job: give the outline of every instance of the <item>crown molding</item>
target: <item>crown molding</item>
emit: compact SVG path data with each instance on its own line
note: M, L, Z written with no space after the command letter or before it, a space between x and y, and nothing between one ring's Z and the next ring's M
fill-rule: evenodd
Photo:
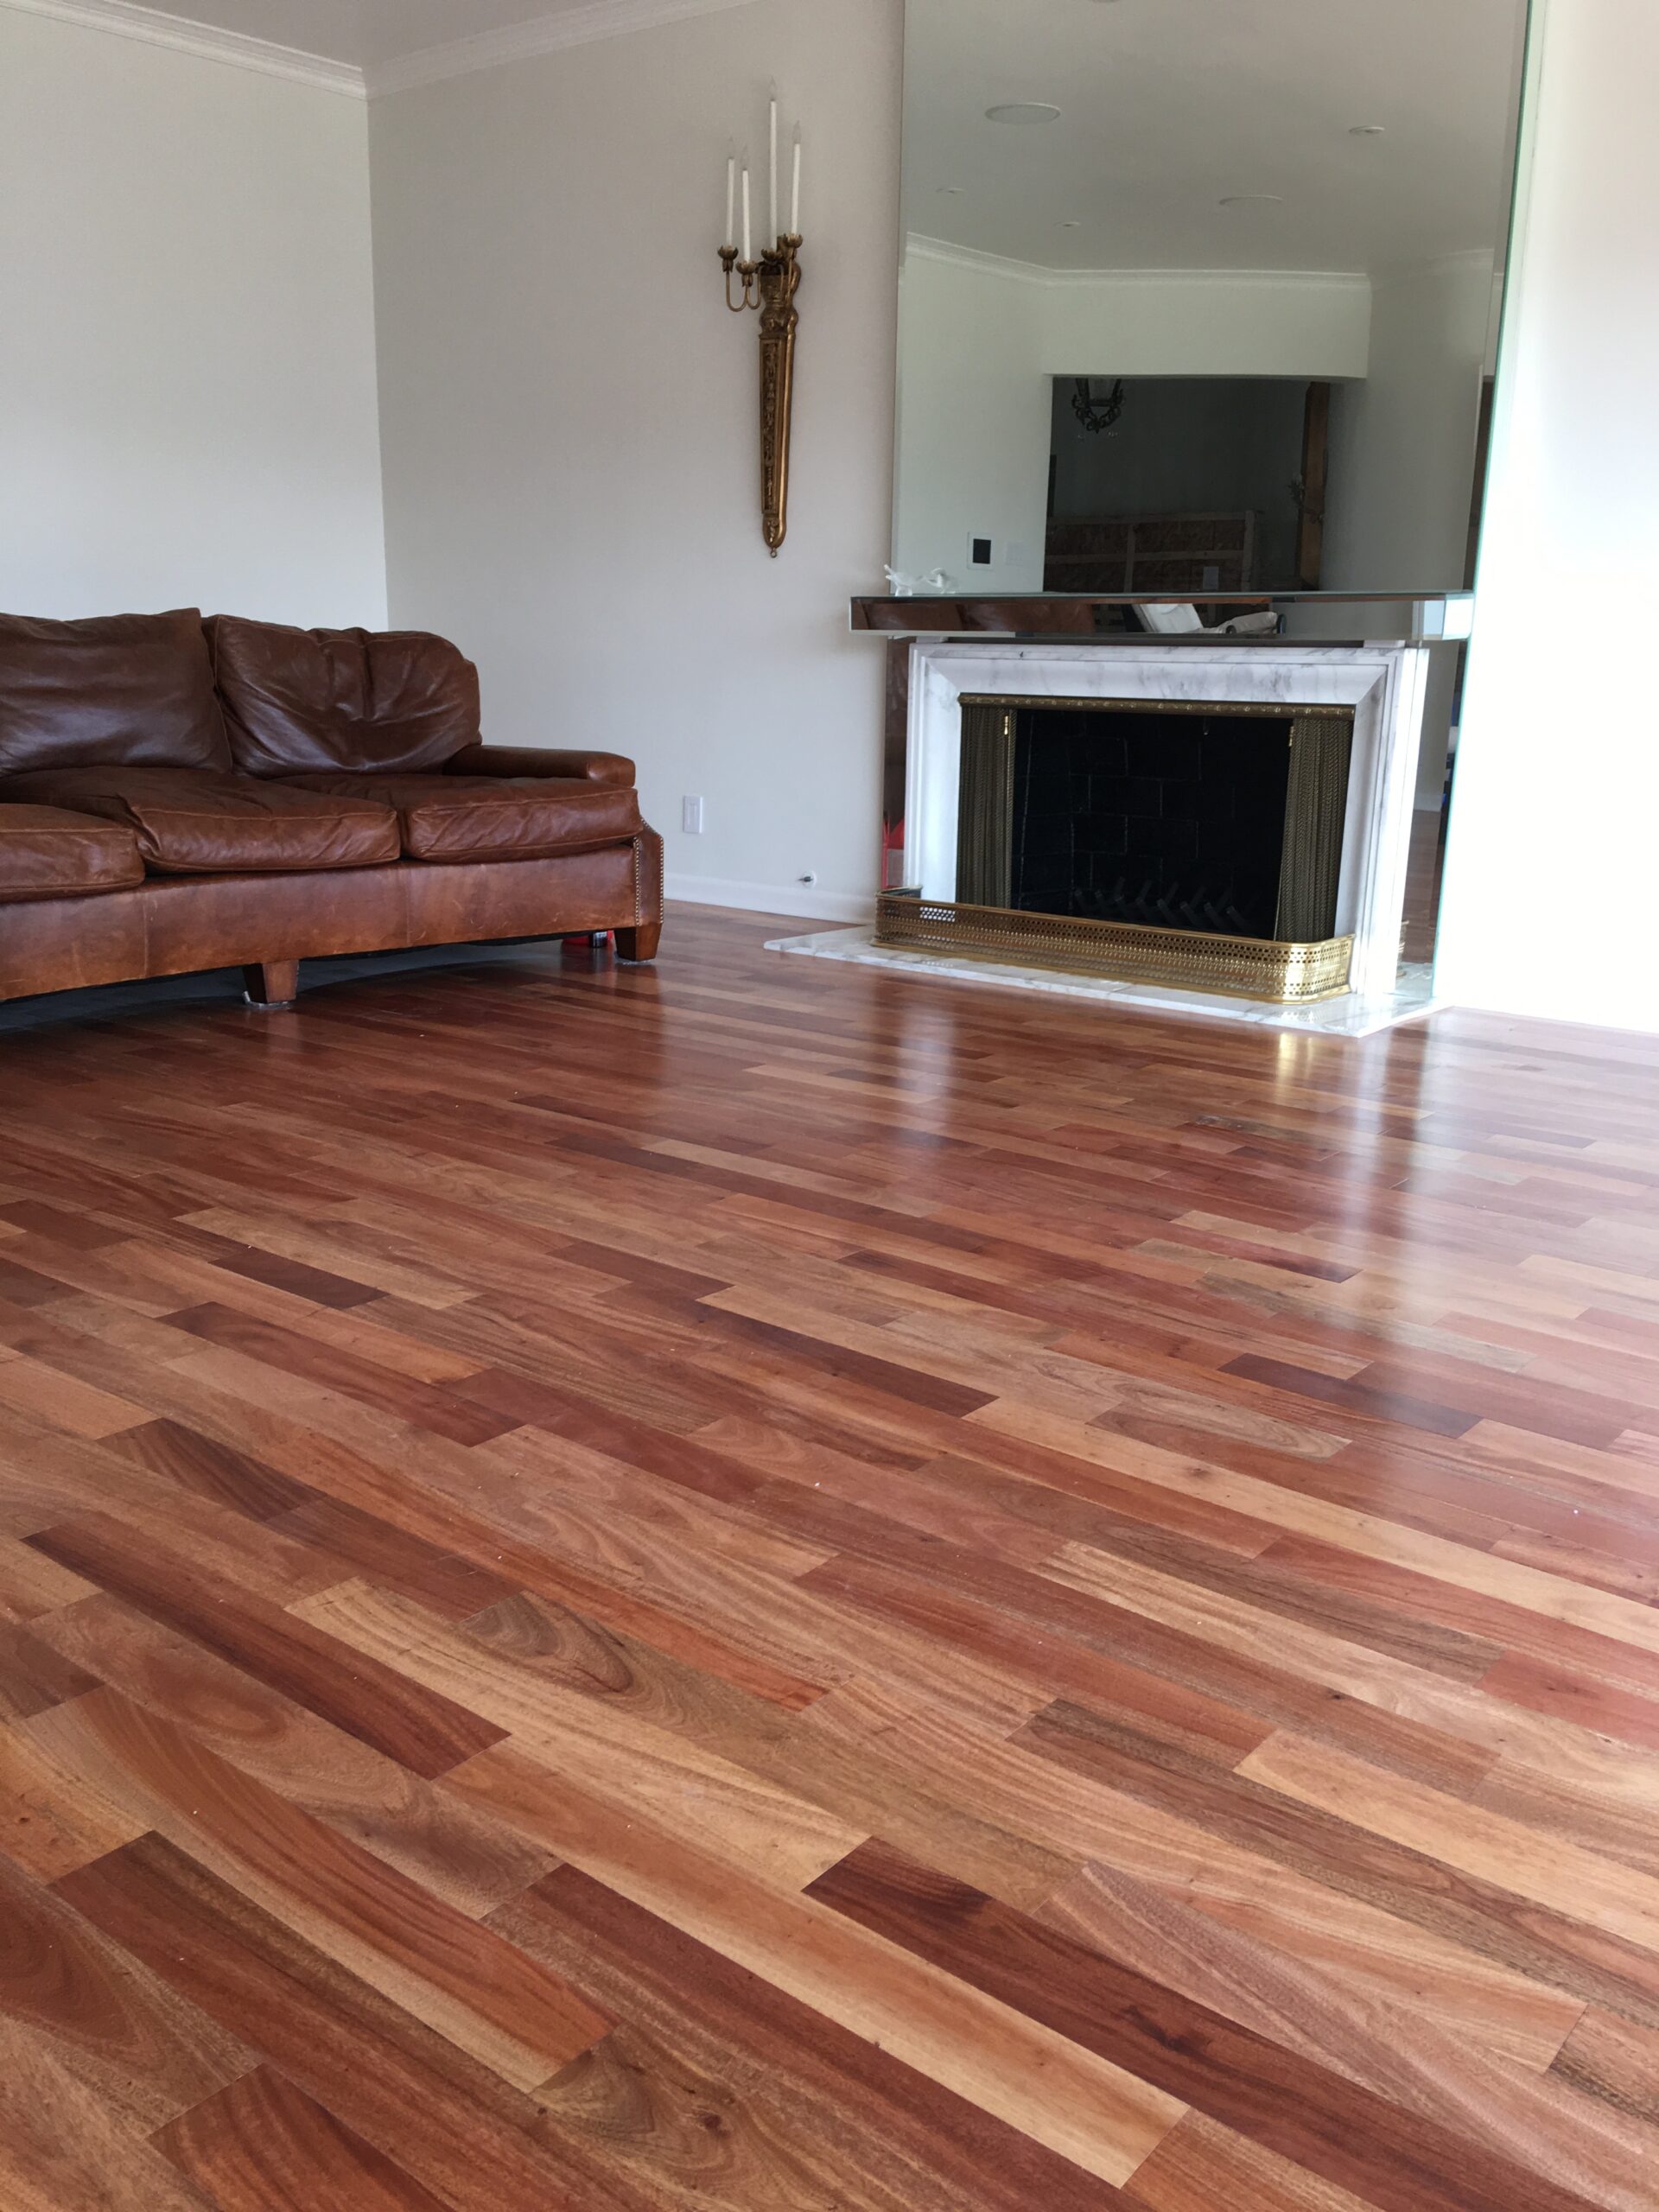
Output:
M0 7L105 32L359 99L391 93L652 28L753 4L753 0L581 0L554 16L432 47L365 70L351 64L192 21L129 0L0 0Z
M351 65L200 23L137 4L136 0L0 0L0 6L190 54L195 57L360 99L367 95L363 72Z
M1491 275L1501 277L1503 271L1497 248L1477 247L1446 252L1423 262L1391 263L1380 267L1374 274L1374 282L1380 286L1435 276L1461 277Z
M904 242L904 261L915 258L1032 284L1048 284L1057 280L1062 272L1032 263L998 255L918 233L907 233Z
M1145 288L1243 286L1267 289L1338 289L1370 294L1373 281L1364 271L1199 269L1060 269L1007 257L913 233L906 241L906 260L913 257L1052 289L1101 287Z
M556 15L429 48L370 68L365 76L369 97L378 97L629 34L753 4L753 0L582 0Z

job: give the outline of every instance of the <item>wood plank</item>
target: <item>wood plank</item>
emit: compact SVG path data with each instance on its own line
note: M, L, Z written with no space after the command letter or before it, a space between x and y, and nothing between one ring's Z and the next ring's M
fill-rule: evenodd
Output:
M44 1881L51 1881L143 1834L146 1822L136 1819L31 1733L23 1723L0 1727L0 1857Z
M346 1395L462 1444L480 1443L517 1425L512 1416L494 1414L459 1396L302 1334L247 1315L231 1306L208 1304L168 1315L168 1325L208 1343L222 1345Z
M620 2212L639 2200L588 2176L577 2180L538 2146L534 2103L317 1952L159 1838L147 1837L66 1878L59 1891L66 1901L211 2017L235 2030L296 2086L461 2212Z
M208 1580L188 1555L162 1545L137 1542L131 1530L104 1516L87 1515L35 1536L32 1547L127 1600L420 1774L429 1779L499 1738L501 1732L446 1699L414 1687L404 1676L369 1659L351 1660L335 1640L256 1595Z
M1298 1802L1341 1814L1343 1819L1630 1943L1659 1954L1659 1879L1596 1857L1594 1853L1523 1823L1392 1776L1384 1776L1326 1748L1278 1733L1241 1762L1237 1773Z
M1382 2212L1431 2212L1431 2208L1554 2208L1560 2212L1591 2201L1418 2114L1408 2129L1397 2106L1178 1995L1168 1988L979 1893L871 1843L812 1884L808 1893L963 1981L1135 2073L1281 2156L1344 2188L1363 2185Z
M1237 1769L1223 1777L1153 1744L1125 1747L1119 1732L1094 1716L1057 1707L1021 1731L1020 1741L1071 1770L1109 1784L1116 1795L1314 1879L1325 1886L1449 1940L1585 2003L1605 2003L1639 2019L1659 2021L1659 1963L1648 1949L1591 1928L1571 1912L1554 1913L1524 1901L1506 1886L1452 1867L1427 1851L1357 1827L1342 1814L1297 1801ZM1386 1779L1371 1773L1369 1786L1386 1788Z
M50 1644L20 1625L0 1624L0 1723L27 1718L95 1687L95 1679L56 1652Z
M807 2136L821 2202L865 2212L1023 2212L1038 2202L1061 2212L1094 2212L1117 2199L1117 2192L895 2057L569 1866L496 1916L494 1925L558 1970L581 1980L629 2024L620 2037L550 2086L547 2101L556 2124L603 2141L624 2168L652 2181L677 2203L720 2200L765 2211L798 2199L804 2180L793 2145Z
M71 2075L125 2126L142 2133L161 2126L245 2073L253 2063L252 2055L233 2033L217 2025L35 1880L0 1859L0 2018L26 2031L28 2047L49 2050L54 2065Z
M79 2212L82 2207L97 2207L97 2212L215 2212L213 2202L177 2173L110 2105L77 2080L43 2040L14 2020L0 2019L0 2200L10 2212Z
M99 1595L55 1615L41 1627L54 1649L149 1713L185 1730L193 1738L471 1916L481 1917L549 1870L549 1858L508 1828L474 1813L391 1758L182 1637L175 1636L109 1595Z
M514 1653L505 1643L465 1637L406 1601L356 1584L329 1592L306 1610L346 1647L389 1667L394 1659L407 1678L494 1721L494 1732L575 1780L582 1781L689 1839L710 1833L735 1864L793 1889L834 1860L865 1832L855 1822L823 1811L805 1798L700 1746L682 1732L636 1716L624 1702L601 1704L560 1683L556 1672Z
M144 1408L26 1355L0 1360L0 1403L40 1418L52 1428L71 1435L99 1440L143 1424L148 1417Z
M1189 2114L1141 2166L1125 2193L1129 2202L1152 2212L1214 2212L1224 2204L1231 2212L1375 2212L1374 2204L1332 2184L1195 2112Z
M1600 2007L1589 2007L1557 2056L1553 2069L1562 2081L1601 2100L1620 2112L1659 2128L1659 2030L1633 2022Z
M274 2069L260 2066L156 2133L156 2146L223 2212L270 2212L275 2205L305 2207L308 2212L442 2212L442 2202Z
M313 1501L315 1494L299 1483L229 1446L196 1433L181 1424L162 1418L147 1422L109 1440L110 1449L189 1490L216 1500L262 1522L270 1520Z
M1287 1960L1253 1932L1222 1928L1151 1883L1090 1867L1037 1910L1034 1918L1312 2063L1329 2068L1406 2113L1428 2120L1452 2139L1465 2137L1588 2200L1639 2212L1650 2196L1659 2130L1580 2095L1563 2075L1525 2070L1424 2017L1421 2006L1361 1992L1310 1946L1301 1960Z
M452 1905L208 1750L183 1731L105 1688L40 1719L30 1731L65 1766L374 1988L435 2027L453 2044L524 2090L534 2089L605 2034L612 2024L564 1985Z
M809 1899L770 1890L713 1855L683 1841L674 1849L660 1832L505 1745L469 1763L445 1783L524 1827L580 1869L926 2075L1107 2182L1124 2182L1183 2111L1180 2102L945 1974L855 1932Z

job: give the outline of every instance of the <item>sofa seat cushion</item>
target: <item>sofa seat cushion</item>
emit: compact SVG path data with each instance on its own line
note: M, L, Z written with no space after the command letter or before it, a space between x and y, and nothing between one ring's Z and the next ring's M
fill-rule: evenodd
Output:
M438 636L419 632L308 631L230 616L216 616L206 628L235 765L244 772L261 777L353 772L403 772L440 769L449 758L480 738L478 671L454 645Z
M399 858L398 821L389 808L365 796L323 796L230 774L162 769L81 768L11 778L0 785L0 801L22 800L70 809L128 827L148 869L154 873L190 874L323 869L382 864Z
M232 762L199 611L188 609L156 615L121 615L67 621L0 615L0 776L101 764L231 770Z
M0 803L0 904L86 895L132 887L143 881L145 871L134 831L118 823L41 805Z
M434 774L285 778L284 787L337 794L360 792L396 810L404 854L410 859L450 861L537 859L626 842L643 829L635 790L594 785L577 779L509 779Z

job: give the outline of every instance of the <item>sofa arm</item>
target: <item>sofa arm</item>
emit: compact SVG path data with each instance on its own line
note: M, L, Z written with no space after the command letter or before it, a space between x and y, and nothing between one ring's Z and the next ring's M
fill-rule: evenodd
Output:
M447 761L445 772L480 777L578 779L600 786L629 788L635 783L635 766L632 760L609 753L479 745L469 746Z

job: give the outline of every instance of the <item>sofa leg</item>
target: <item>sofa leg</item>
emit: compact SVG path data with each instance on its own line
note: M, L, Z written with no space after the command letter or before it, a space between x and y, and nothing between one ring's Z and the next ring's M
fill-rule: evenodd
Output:
M620 960L630 963L649 963L658 956L662 924L656 922L627 928L619 928L614 932L615 949Z
M242 970L248 1004L264 1010L276 1010L293 1005L298 992L298 961L283 961L245 965Z

